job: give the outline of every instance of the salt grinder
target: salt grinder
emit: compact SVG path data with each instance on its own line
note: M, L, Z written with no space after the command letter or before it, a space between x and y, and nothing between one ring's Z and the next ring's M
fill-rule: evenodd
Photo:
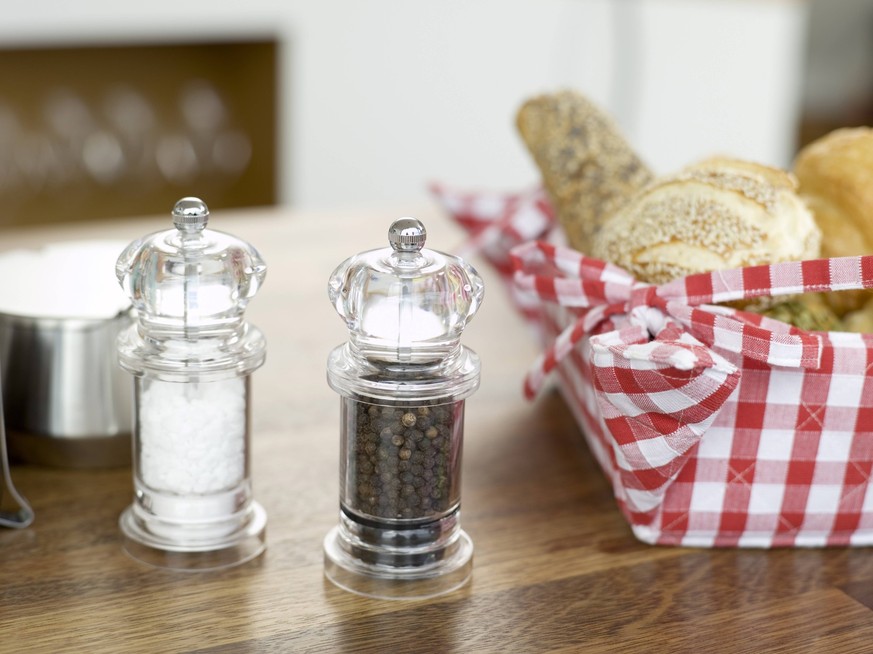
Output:
M256 249L231 235L207 229L208 207L197 198L183 198L172 210L174 228L145 236L128 245L116 263L116 276L136 309L136 323L118 337L119 364L134 376L134 501L119 518L126 550L135 558L155 566L186 570L217 569L242 563L259 555L265 547L266 512L252 497L249 458L250 375L264 363L266 345L262 333L244 320L244 310L264 281L266 266Z
M332 303L349 328L349 341L331 351L327 365L328 384L341 396L340 522L324 538L325 574L336 585L362 595L385 598L422 598L446 593L463 585L471 576L473 544L460 525L460 481L465 399L479 387L480 365L477 354L460 344L460 334L483 302L484 284L475 270L459 258L425 248L426 230L420 221L404 217L392 224L387 235L391 247L364 252L346 260L331 274L328 291Z

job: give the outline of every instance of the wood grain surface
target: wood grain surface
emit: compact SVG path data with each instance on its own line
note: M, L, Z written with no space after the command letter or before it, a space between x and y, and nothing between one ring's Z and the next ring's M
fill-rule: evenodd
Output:
M378 601L343 592L322 577L322 538L338 519L339 400L324 381L327 352L346 338L345 328L326 299L326 281L336 264L360 250L384 246L388 224L401 213L299 214L273 210L213 214L210 225L255 243L269 264L268 280L246 315L268 335L268 363L253 376L253 477L256 499L268 510L268 550L259 559L234 569L205 573L175 573L147 567L124 554L116 519L132 498L130 469L70 470L14 465L16 486L32 501L37 519L30 529L0 531L0 652L534 652L873 652L873 554L869 549L783 550L714 550L654 547L636 541L617 509L609 487L558 394L549 391L531 404L521 399L521 378L538 350L534 338L511 310L503 287L483 262L474 260L487 283L485 303L463 338L483 358L482 388L467 401L461 522L475 543L473 580L465 588L443 597L421 601ZM131 239L170 225L168 217L81 227L41 228L0 234L2 249L68 239L100 237ZM461 233L430 208L418 213L428 227L430 247L452 251L461 243Z

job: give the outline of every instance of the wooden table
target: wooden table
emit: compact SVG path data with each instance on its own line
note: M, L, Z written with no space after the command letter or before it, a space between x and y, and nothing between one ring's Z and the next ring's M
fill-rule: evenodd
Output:
M869 652L873 651L873 553L868 549L745 551L650 547L635 540L617 509L610 490L562 400L552 391L531 404L521 399L520 380L536 353L535 341L511 310L503 288L485 264L475 261L488 284L485 303L463 339L482 356L482 388L467 401L462 523L476 545L473 580L465 588L437 599L412 602L372 600L341 591L322 577L322 537L338 521L338 399L325 383L325 360L330 348L346 339L345 328L326 298L326 282L335 264L360 250L382 246L393 213L298 215L283 211L214 212L210 225L255 243L269 264L268 281L246 315L268 335L268 361L253 380L253 477L256 497L268 511L268 551L252 563L220 572L185 574L152 569L128 557L121 549L117 518L132 498L130 469L79 471L16 465L12 471L18 487L32 502L38 518L30 529L0 531L0 652L16 652ZM5 233L0 241L5 248L62 239L100 236L127 239L170 226L167 218ZM418 214L428 224L430 247L453 251L461 241L460 231L430 209Z

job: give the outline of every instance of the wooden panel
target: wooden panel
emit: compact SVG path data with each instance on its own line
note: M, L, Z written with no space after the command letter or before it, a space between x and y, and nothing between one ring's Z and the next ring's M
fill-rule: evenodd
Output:
M277 42L269 37L256 40L165 45L146 44L0 50L0 199L0 226L138 215L168 211L176 200L188 194L210 197L210 208L266 205L276 202L277 158Z

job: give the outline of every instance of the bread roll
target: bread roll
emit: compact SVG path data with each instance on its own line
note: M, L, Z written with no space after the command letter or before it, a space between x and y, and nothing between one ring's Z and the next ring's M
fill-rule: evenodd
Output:
M819 257L820 233L810 213L796 193L796 180L783 170L744 161L725 158L713 158L684 169L677 174L653 182L607 222L594 241L593 256L621 265L642 281L660 284L688 274L715 270Z
M859 309L854 310L846 314L843 319L846 331L861 333L873 334L873 299L869 299L866 304ZM831 293L830 295L841 295L843 294Z
M822 232L822 255L828 257L850 256L873 253L873 129L867 127L839 129L813 142L801 150L795 162L794 171L799 183L799 193L811 210Z
M593 239L606 219L615 213L652 179L652 174L628 145L611 118L580 94L569 90L530 99L520 108L517 117L517 127L541 173L544 185L554 204L557 216L571 246L585 254L591 254Z
M779 301L770 306L760 309L760 313L774 319L780 320L806 331L840 331L844 330L844 325L824 299L825 294L817 293L810 293Z
M801 150L795 162L794 171L799 181L799 193L810 208L822 232L822 255L826 257L852 256L873 253L873 129L866 127L839 129L813 142ZM840 314L858 309L871 297L870 291L847 291L828 294L828 301Z

